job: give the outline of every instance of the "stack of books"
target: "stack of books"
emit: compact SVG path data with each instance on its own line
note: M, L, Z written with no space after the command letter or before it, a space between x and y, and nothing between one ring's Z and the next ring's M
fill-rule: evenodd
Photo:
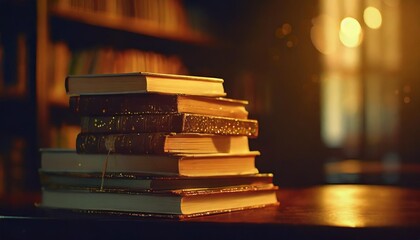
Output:
M46 208L69 209L91 212L126 213L131 215L179 217L198 216L261 207L278 204L276 193L277 187L273 185L273 175L269 173L259 173L255 163L259 151L250 151L248 139L258 137L258 120L248 119L247 101L226 98L223 85L223 79L191 76L149 73L142 73L67 76L66 81L66 91L70 96L70 109L81 117L81 131L77 137L75 150L49 149L42 149L40 175L43 188L41 206Z

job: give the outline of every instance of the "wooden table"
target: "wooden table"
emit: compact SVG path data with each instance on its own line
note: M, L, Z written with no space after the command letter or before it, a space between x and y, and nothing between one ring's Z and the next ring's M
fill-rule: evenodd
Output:
M326 185L300 189L279 189L278 196L282 204L278 207L272 207L180 220L107 216L76 215L62 216L49 215L39 209L28 210L18 213L11 211L4 210L0 219L0 239L27 239L35 237L42 237L46 239L124 239L187 239L333 239L420 239L420 189L414 189L385 186L357 185Z

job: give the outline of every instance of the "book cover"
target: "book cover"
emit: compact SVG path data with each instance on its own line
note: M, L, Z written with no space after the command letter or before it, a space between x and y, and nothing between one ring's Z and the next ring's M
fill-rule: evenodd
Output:
M81 117L81 132L86 133L130 133L153 132L195 133L226 135L231 135L246 136L255 139L258 135L258 121L251 119L242 119L219 117L195 114L181 113L183 114L151 114L129 115L107 116L87 116Z
M153 132L155 133L137 133L115 134L91 133L78 133L76 140L76 148L78 153L101 153L105 154L109 152L123 154L165 154L188 153L192 154L203 153L249 153L249 142L247 136L209 135L211 134L181 134Z
M131 214L141 213L160 214L168 216L176 215L180 217L183 216L205 215L215 213L240 210L278 204L276 193L278 187L270 185L229 187L221 188L158 191L154 192L144 193L124 191L66 190L59 190L43 189L41 207L45 208L62 209L69 209L91 211L120 212Z
M191 154L162 155L152 154L131 155L123 154L78 154L75 150L47 149L41 149L41 171L52 172L94 173L139 173L153 175L182 176L194 177L213 176L223 176L242 175L257 174L258 170L255 165L256 156L260 155L258 151L254 151L246 153Z
M205 97L186 95L180 95L158 94L151 93L147 94L126 94L104 95L93 95L71 96L69 99L69 107L72 112L81 116L102 116L125 115L148 114L191 113L243 119L248 118L248 112L245 107L248 103L247 101L234 99Z
M161 190L167 190L209 188L236 186L242 186L246 185L253 186L272 184L273 179L273 175L269 173L244 175L221 176L201 177L166 176L160 176L137 173L111 172L105 174L94 172L87 173L79 172L52 172L40 170L39 173L42 186L51 189L94 189L98 190L102 187L104 189L115 189L146 192Z
M88 95L103 94L140 93L152 92L170 94L182 94L206 96L217 97L222 97L226 95L223 85L223 79L210 77L206 77L183 75L167 74L143 72L138 72L136 73L102 74L80 75L70 75L66 77L65 82L66 91L68 95Z

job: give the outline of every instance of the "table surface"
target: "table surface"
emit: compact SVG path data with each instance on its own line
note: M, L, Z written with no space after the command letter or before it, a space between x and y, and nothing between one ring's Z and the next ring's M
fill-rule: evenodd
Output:
M46 214L39 209L34 209L22 212L5 211L1 212L0 221L0 239L4 239L1 234L11 238L22 239L38 235L45 237L66 237L70 239L79 239L83 236L90 239L100 237L104 239L124 236L129 237L149 236L178 238L178 237L195 239L199 237L224 238L237 239L263 237L281 239L390 239L420 239L420 189L369 185L325 185L299 189L279 189L278 194L281 206L271 207L180 220L107 216L94 216L83 214L64 216L57 216Z

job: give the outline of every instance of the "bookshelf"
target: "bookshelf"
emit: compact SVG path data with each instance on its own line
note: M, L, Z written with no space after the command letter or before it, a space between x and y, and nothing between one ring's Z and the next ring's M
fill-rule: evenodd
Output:
M53 18L77 22L84 24L96 27L111 29L129 32L136 34L158 38L190 43L197 44L208 44L212 41L209 36L205 36L196 32L194 32L188 29L183 29L179 30L174 28L163 28L159 25L160 24L150 20L138 19L131 17L120 16L116 17L106 13L91 12L85 11L86 12L67 8L54 6L48 11Z
M207 64L205 59L199 56L210 52L215 49L216 41L206 33L191 26L187 9L184 2L179 0L157 1L148 0L130 1L68 1L64 0L56 1L41 0L37 2L37 34L36 77L38 140L40 147L73 147L74 142L69 139L79 132L77 119L68 112L68 98L65 94L64 85L65 76L72 74L82 74L145 71L179 74L205 74L200 69Z
M36 120L35 122L36 111L34 85L35 79L34 75L35 69L35 63L34 58L36 49L35 44L36 34L35 29L36 17L34 9L34 2L28 1L0 1L0 15L2 20L0 22L0 111L2 119L0 126L0 202L1 205L6 198L13 199L17 196L23 195L26 190L31 191L38 186L32 182L36 173L30 170L37 168L36 155Z

